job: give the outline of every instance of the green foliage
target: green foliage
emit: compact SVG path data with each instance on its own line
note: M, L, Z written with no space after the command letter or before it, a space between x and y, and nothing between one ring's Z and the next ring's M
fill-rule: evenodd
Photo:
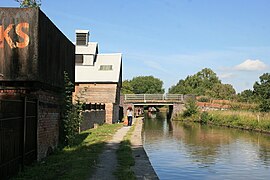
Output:
M120 145L119 149L117 151L118 167L116 172L114 173L117 177L117 179L123 180L128 179L132 180L133 178L134 180L136 179L134 173L131 169L132 168L130 167L135 165L135 161L132 155L131 143L129 140L125 140L121 142Z
M55 152L50 156L39 162L27 168L16 177L12 179L22 180L23 179L55 179L59 180L76 179L88 179L94 172L95 167L97 166L99 154L101 153L107 140L111 138L115 133L118 129L122 127L122 124L105 124L95 129L91 129L83 132L77 135L74 140L74 145L64 148Z
M237 94L236 99L239 103L240 102L253 103L258 101L258 99L252 90L246 90L242 91L243 92Z
M270 132L270 115L269 113L265 113L263 114L255 112L237 111L212 111L208 113L211 114L211 120L207 122L217 125L239 128L244 129L261 131Z
M67 73L65 71L64 73L65 89L63 93L63 99L64 99L62 112L63 112L62 124L61 128L62 127L61 131L62 133L61 140L64 145L72 145L74 141L75 137L79 132L79 126L83 119L83 115L82 117L81 112L83 105L79 100L74 104L72 102L72 94L74 87L73 83L70 80Z
M120 180L127 180L125 179L131 180L136 179L135 175L131 168L131 166L133 166L135 165L135 161L133 157L132 150L131 146L132 146L130 141L133 131L134 133L135 126L132 126L125 136L123 141L121 141L120 145L116 153L117 155L118 165L116 170L114 173L115 176Z
M189 98L185 104L186 109L184 110L182 116L183 114L184 119L185 117L189 117L198 113L199 109L198 111L198 105L197 107L196 100L193 98Z
M231 110L240 111L238 110L243 111L249 111L254 112L258 111L258 104L256 103L251 103L235 102L231 102L226 105L229 105Z
M255 82L254 87L253 85L254 91L254 95L255 93L258 97L260 102L260 111L265 112L270 112L270 73L265 73L258 78L260 78L260 82Z
M14 0L19 3L20 3L20 7L22 8L35 7L40 7L41 5L41 0Z
M270 112L270 99L262 99L260 103L259 108L261 112Z
M205 124L212 120L212 117L207 113L209 112L204 112L206 111L202 112L200 116L201 122L201 123Z
M130 81L128 80L124 80L122 83L121 93L124 94L135 94L133 92L133 88Z
M211 96L216 98L219 99L231 99L235 96L236 92L232 86L233 85L228 84L224 84L219 83L215 84L210 92L209 92Z
M214 98L223 99L228 99L232 98L235 94L235 90L234 89L231 85L227 84L222 84L220 80L218 78L215 72L208 68L205 68L200 71L194 75L190 76L186 76L188 77L184 80L179 80L179 82L175 85L170 88L169 89L169 93L175 94L179 93L180 94L193 94L201 96L210 96Z
M163 82L159 79L152 76L137 76L139 77L134 77L133 79L129 81L127 80L123 82L122 93L127 94L163 94L165 91L163 87Z
M202 96L198 98L198 102L210 102L210 98L206 96Z

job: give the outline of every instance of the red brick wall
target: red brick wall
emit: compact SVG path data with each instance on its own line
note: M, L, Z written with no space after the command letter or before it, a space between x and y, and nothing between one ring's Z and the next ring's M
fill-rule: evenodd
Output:
M117 90L117 84L76 84L75 88L74 99L76 95L77 96L84 102L89 103L114 103L116 102Z
M75 87L75 91L73 94L73 100L75 103L75 99L79 99L81 102L90 103L104 103L105 105L106 114L106 118L105 122L110 124L115 122L120 119L119 118L119 113L120 93L120 88L118 84L76 84Z
M35 93L39 100L38 113L39 111L38 118L37 140L38 148L38 160L39 160L45 157L49 154L56 148L59 142L59 129L61 117L60 118L61 108L59 98L56 94L40 91L39 91Z

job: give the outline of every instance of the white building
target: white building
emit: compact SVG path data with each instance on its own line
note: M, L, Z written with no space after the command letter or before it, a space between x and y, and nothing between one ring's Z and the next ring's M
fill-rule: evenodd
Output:
M122 53L104 54L98 54L98 43L94 42L89 42L89 30L76 30L76 47L75 82L75 91L74 96L80 97L80 100L89 103L104 103L106 112L106 123L113 123L119 120L119 111L120 95L120 91L122 84Z

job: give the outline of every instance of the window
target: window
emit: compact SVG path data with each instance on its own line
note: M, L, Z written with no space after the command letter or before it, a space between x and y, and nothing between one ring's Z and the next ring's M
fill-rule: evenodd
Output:
M76 45L87 45L88 41L88 34L86 33L76 33Z
M82 64L83 62L83 55L81 54L76 54L75 57L75 63L79 63Z
M99 70L104 71L109 71L113 70L112 67L112 65L100 65L100 66Z

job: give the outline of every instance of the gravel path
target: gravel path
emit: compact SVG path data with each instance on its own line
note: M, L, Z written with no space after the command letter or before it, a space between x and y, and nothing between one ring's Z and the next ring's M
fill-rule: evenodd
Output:
M103 152L99 158L99 163L96 168L97 168L95 174L89 180L114 180L117 178L112 173L116 170L117 164L116 150L119 148L120 143L125 135L129 131L130 127L124 126L116 132L112 139L106 144ZM138 180L157 180L159 179L155 172L143 147L141 134L143 122L142 118L138 118L134 120L135 129L131 137L131 141L133 153L133 156L135 160L135 164L132 168Z
M116 179L113 173L116 170L117 164L116 150L118 149L120 143L123 139L123 138L126 134L130 128L131 127L124 127L120 129L119 129L113 137L108 143L106 143L103 153L100 155L99 159L99 163L97 166L97 168L95 174L89 179L92 180L112 180Z

